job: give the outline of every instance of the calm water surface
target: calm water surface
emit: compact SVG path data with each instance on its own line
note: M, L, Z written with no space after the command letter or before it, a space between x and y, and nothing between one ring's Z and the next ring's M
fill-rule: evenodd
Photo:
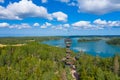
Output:
M98 55L102 57L110 57L114 55L115 53L119 53L120 55L120 46L115 46L106 44L105 40L96 41L86 42L80 42L76 41L79 39L77 38L71 38L72 40L71 50L75 51L76 52L83 51L94 56ZM64 49L65 45L64 42L64 38L59 40L53 40L45 41L42 43L46 44L58 47L63 47Z

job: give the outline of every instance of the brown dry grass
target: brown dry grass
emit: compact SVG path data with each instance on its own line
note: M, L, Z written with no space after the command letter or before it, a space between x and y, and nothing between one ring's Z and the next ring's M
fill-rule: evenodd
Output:
M0 44L0 47L12 46L24 46L26 44L20 44L8 45Z

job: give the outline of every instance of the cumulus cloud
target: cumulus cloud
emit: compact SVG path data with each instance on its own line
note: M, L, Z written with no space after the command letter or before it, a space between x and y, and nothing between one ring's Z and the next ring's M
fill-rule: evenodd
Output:
M49 28L62 30L66 30L70 29L70 27L74 29L83 29L87 30L85 29L94 30L92 29L96 30L100 29L115 28L120 28L120 21L118 20L119 21L115 20L117 21L104 20L100 19L97 19L93 21L78 21L71 24L67 23L63 24L58 24L54 25L48 22L45 22L45 23L41 25L38 23L34 23L32 26L34 26L33 29L35 27L45 28ZM16 24L12 24L10 25L9 23L3 22L1 23L0 24L0 28L9 28L13 29L11 28L19 29L28 28L32 28L31 26L32 25L30 25L27 23Z
M78 5L80 13L81 12L85 12L97 14L103 14L114 11L120 11L120 1L118 0L78 0Z
M0 7L0 18L5 19L22 19L26 17L40 17L50 19L52 19L50 15L50 13L49 15L46 8L42 6L38 6L34 4L33 4L31 0L22 0L18 2L10 3L6 8L1 6Z
M96 21L95 19L93 23L97 25L97 26L106 27L120 27L120 21L109 21L98 19L96 19Z
M9 24L5 22L1 23L0 24L0 28L9 27Z
M41 25L38 23L34 23L33 26L35 27L39 27Z
M4 3L4 0L0 0L0 3Z
M107 21L106 20L96 19L93 23L100 25L106 25L107 23Z
M20 24L14 24L9 26L9 28L13 28L20 29L25 29L30 28L32 27L28 24L26 23L22 23Z
M34 17L43 18L51 20L53 20L53 18L57 19L59 21L66 21L68 16L64 13L62 12L56 12L52 14L49 14L46 8L42 6L38 6L31 1L33 0L21 0L21 1L8 4L8 5L9 6L5 7L0 6L0 19L6 19L19 20L23 19L27 17Z
M52 24L47 22L44 22L46 23L42 25L41 28L46 28L52 26Z
M75 29L100 29L111 28L120 27L120 21L109 21L98 19L94 20L93 22L87 21L79 21L72 24L72 25L74 28Z
M64 13L59 11L60 12L55 12L52 14L53 18L56 18L58 22L59 21L65 21L63 22L67 21L68 15Z
M47 0L41 0L42 3L47 3L49 1Z
M9 25L11 24L5 22L1 23L0 24L0 28L12 28L10 29L14 28L19 29L27 28L31 28L31 26L30 25L26 23L17 24L13 24Z
M91 26L90 21L79 21L74 23L73 22L72 26L77 27L90 27Z
M63 27L68 28L70 27L70 24L66 23L68 24L63 24Z
M112 28L112 26L116 27L120 27L120 21L109 21L107 22L109 27L110 25Z
M52 27L51 28L56 30L60 30L67 31L70 29L70 24L66 23L67 24L62 24L52 25Z

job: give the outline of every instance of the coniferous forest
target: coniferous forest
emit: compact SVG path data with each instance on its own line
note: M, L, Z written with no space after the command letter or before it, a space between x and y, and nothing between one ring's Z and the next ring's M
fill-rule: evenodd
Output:
M36 41L31 41L33 42L28 42L24 45L20 46L11 46L9 45L5 47L1 47L0 50L0 80L74 80L74 79L71 74L70 68L63 62L63 58L66 56L65 49L63 48L54 47L46 45ZM98 56L92 56L87 54L83 52L76 53L72 52L72 57L76 57L75 65L76 67L77 73L80 75L78 76L80 80L120 80L120 56L116 54L114 57L104 58L102 58Z
M97 56L98 57L94 57L86 54L80 53L81 55L77 61L76 63L77 71L79 74L79 76L80 80L120 80L120 66L119 68L120 64L120 56L116 55L114 57L108 58L101 58Z
M15 47L11 46L0 48L0 80L60 80L64 78L68 79L68 80L72 79L70 74L67 74L69 72L69 69L64 67L64 64L62 63L62 59L65 55L65 50L61 48L52 47L47 45L40 44L36 42L31 42L24 46ZM66 73L67 75L66 77Z

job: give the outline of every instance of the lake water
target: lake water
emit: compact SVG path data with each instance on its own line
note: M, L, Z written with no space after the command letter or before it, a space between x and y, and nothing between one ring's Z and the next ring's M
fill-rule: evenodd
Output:
M105 41L105 39L100 40L98 41L84 42L78 42L78 39L80 38L71 38L72 40L71 50L75 51L76 52L82 51L86 52L86 53L94 56L99 55L101 57L110 57L114 56L115 53L119 53L120 55L120 46L118 46L108 45ZM63 47L64 48L65 47L64 38L63 38L59 40L53 40L45 41L42 43L46 44L58 47Z

